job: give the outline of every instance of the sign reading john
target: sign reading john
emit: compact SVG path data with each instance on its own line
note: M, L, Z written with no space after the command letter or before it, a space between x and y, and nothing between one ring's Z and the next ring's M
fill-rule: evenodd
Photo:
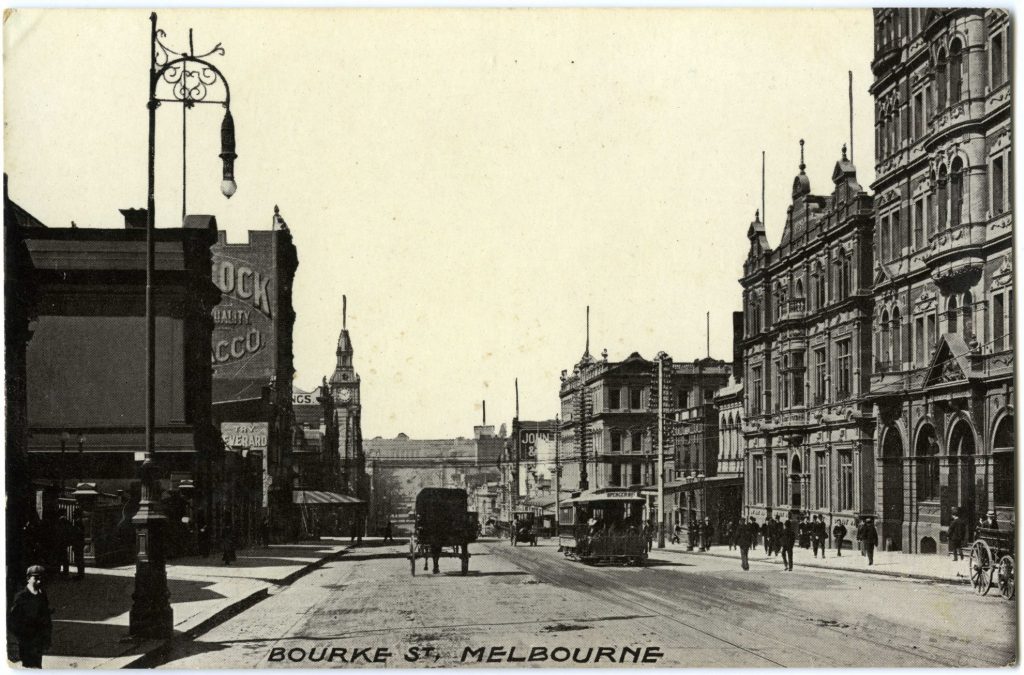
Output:
M221 302L213 309L214 329L211 348L211 357L214 374L214 401L220 401L259 397L263 388L274 374L274 349L277 337L273 240L263 232L249 232L250 240L245 244L227 244L222 231L218 243L212 247L212 279L222 293Z

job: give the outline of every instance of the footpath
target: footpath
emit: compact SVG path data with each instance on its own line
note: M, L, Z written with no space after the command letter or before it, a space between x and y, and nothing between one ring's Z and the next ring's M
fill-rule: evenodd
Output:
M815 557L812 550L795 547L793 559L794 566L819 568L923 580L953 584L970 584L967 562L963 560L953 561L950 555L934 554L910 554L899 552L874 551L873 565L868 565L867 557L856 548L843 550L843 556L838 556L834 548L827 549L824 557ZM689 555L711 556L735 559L739 567L739 548L731 550L725 544L713 546L710 551L702 552L696 549L687 552L685 544L675 544L667 543L664 551ZM769 563L782 565L781 553L767 558L762 544L756 549L749 550L748 559L751 563Z
M250 607L274 592L327 563L340 557L351 548L346 538L324 538L318 541L237 550L237 561L229 565L222 564L219 550L206 558L194 557L177 558L167 562L168 584L173 613L174 639L192 639ZM149 666L154 658L169 645L170 640L132 640L127 637L136 566L132 564L113 568L87 568L85 579L66 578L54 575L48 580L47 591L53 612L53 639L51 649L43 656L43 667L47 669L108 669Z

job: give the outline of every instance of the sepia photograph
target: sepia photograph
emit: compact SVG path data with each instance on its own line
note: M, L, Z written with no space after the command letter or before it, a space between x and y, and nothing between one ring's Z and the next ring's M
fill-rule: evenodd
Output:
M1013 9L971 8L227 8L6 9L4 13L4 312L7 668L20 669L505 668L1002 667L1017 666L1014 175L1012 147Z

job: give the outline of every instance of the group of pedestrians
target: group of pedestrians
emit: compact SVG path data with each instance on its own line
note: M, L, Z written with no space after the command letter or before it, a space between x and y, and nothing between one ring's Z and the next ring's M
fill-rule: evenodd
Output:
M766 557L781 555L785 571L793 570L793 551L798 541L802 548L811 549L816 559L820 553L823 560L828 546L829 533L824 518L816 514L811 519L803 518L798 521L789 516L783 521L780 513L773 518L767 518L763 524L759 524L753 515L748 521L736 520L727 527L730 550L735 547L739 549L742 569L749 570L749 550L756 550L759 541L763 541ZM878 536L873 517L865 516L856 525L856 538L869 564L873 566L873 553L878 544ZM848 532L843 520L838 519L832 527L832 535L837 557L841 557Z
M52 570L56 570L63 576L68 576L73 565L76 569L76 574L73 578L77 581L83 578L85 573L85 558L84 554L85 542L84 529L80 515L76 514L70 519L64 515L50 517L45 519L35 518L27 522L23 529L23 537L27 550L27 557L31 560L41 561Z

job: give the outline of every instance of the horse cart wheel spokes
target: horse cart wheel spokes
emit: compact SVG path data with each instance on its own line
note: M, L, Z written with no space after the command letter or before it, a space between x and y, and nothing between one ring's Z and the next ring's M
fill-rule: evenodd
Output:
M976 540L971 548L969 564L972 587L977 595L987 595L991 587L993 567L993 558L991 550L986 542L982 540Z
M1002 597L1008 600L1012 600L1015 595L1015 571L1014 560L1011 555L1005 555L1000 559L997 571L998 578L997 583Z

